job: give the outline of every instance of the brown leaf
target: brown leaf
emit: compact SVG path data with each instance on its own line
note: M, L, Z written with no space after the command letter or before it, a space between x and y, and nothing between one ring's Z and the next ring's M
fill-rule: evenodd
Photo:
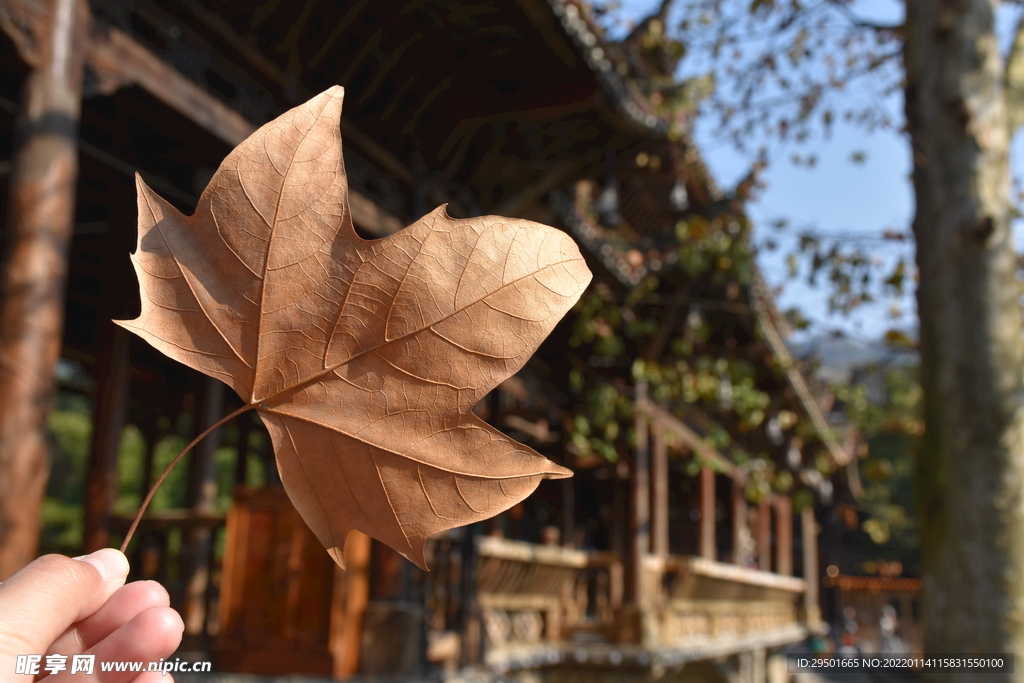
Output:
M423 541L436 532L492 516L530 495L541 479L568 477L571 473L495 430L471 414L471 407L499 382L519 370L592 278L574 242L561 231L528 221L495 217L454 220L441 207L390 238L366 242L355 234L349 210L339 128L343 90L336 86L261 128L229 154L203 194L193 216L183 216L139 180L139 243L133 259L140 283L142 310L137 320L119 322L170 357L229 384L247 403L256 406L272 438L283 485L306 522L339 564L346 534L356 528L384 542L423 568Z

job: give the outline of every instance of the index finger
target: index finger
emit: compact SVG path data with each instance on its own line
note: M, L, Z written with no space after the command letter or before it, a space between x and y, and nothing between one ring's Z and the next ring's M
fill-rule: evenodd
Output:
M41 556L0 585L0 680L13 675L16 656L22 654L44 654L52 642L72 624L96 612L123 583L128 571L128 561L121 552L107 548L77 559L54 555Z

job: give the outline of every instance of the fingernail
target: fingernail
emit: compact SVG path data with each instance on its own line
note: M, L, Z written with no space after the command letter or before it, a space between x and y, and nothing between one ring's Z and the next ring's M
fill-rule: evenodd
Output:
M129 563L124 554L114 548L104 548L87 555L72 558L94 566L105 581L118 581L126 579L129 570Z

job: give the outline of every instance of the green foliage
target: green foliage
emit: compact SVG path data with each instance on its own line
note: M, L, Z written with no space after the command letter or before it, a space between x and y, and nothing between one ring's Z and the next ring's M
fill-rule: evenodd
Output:
M860 529L875 546L878 559L901 561L907 573L916 574L920 542L913 487L915 455L923 429L922 411L922 392L916 376L916 367L904 367L875 370L881 377L883 390L881 400L869 400L867 389L862 382L836 389L837 397L845 402L846 415L858 429L867 446L860 463L864 492L860 505L863 518Z
M787 254L786 260L789 279L796 279L803 276L810 286L826 285L829 293L828 303L830 312L848 314L864 304L874 302L887 297L897 299L903 295L910 276L910 268L905 257L898 258L890 267L883 268L875 254L879 242L904 242L907 236L901 232L889 230L877 236L844 234L838 235L822 235L807 231L799 235L795 251Z
M833 388L836 398L843 402L847 418L858 428L862 437L868 440L883 434L900 434L915 437L923 433L923 422L921 417L922 391L916 376L916 367L896 367L870 371L881 376L882 394L881 401L869 399L867 387L861 381L847 386L838 386Z
M119 446L116 476L117 493L113 508L115 514L128 515L133 513L140 505L144 494L140 490L146 445L145 440L140 430L135 425L127 425L122 432Z
M79 553L83 544L85 483L92 438L91 403L80 395L61 391L49 419L51 443L51 474L41 511L41 548L44 552ZM116 470L116 495L113 507L114 514L130 516L135 514L146 492L142 490L144 461L148 445L142 431L131 423L122 431ZM188 455L184 462L173 470L154 496L150 509L155 512L185 507L188 475ZM216 511L225 514L231 505L235 474L236 448L223 445L216 450L214 458L217 487ZM152 477L154 481L189 440L175 432L164 432L155 445ZM246 466L246 484L256 487L265 485L267 477L259 458L249 457ZM266 434L252 429L248 446L252 453L265 447ZM191 430L187 420L179 420L175 430ZM169 546L180 545L181 539L171 534ZM228 430L225 440L235 435ZM165 420L165 427L171 427L171 421Z
M82 546L84 531L84 511L82 506L91 433L91 407L88 401L76 395L58 397L57 403L49 418L49 427L51 438L51 473L41 510L42 531L40 541L41 549L45 552L75 552Z
M814 494L807 489L798 489L793 494L791 500L794 512L800 512L806 509L813 508L815 501Z
M774 492L790 492L798 487L796 478L786 468L776 466L769 448L779 449L786 440L801 435L805 443L818 444L814 426L787 407L785 395L773 395L766 386L777 387L783 372L756 338L746 293L753 276L748 220L740 214L727 212L710 217L694 214L676 224L675 267L648 276L634 288L618 292L609 283L597 282L576 304L570 343L576 354L567 381L576 408L564 424L572 450L577 456L615 461L627 455L636 442L631 390L640 382L646 383L649 398L689 421L708 444L747 472L746 497L755 502ZM693 476L703 465L723 469L724 463L692 457L685 468ZM819 469L828 475L832 464L822 455ZM769 428L779 433L766 437Z
M723 215L710 220L697 214L676 226L676 235L679 242L678 261L683 271L692 277L707 274L711 275L713 284L720 285L728 281L734 281L742 286L748 284L752 275L751 266L752 251L747 236L749 229L745 217Z

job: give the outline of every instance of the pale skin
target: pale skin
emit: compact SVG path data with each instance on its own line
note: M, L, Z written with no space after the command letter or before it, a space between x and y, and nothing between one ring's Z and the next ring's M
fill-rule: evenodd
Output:
M170 606L166 590L156 582L142 581L125 584L129 566L124 554L108 548L77 559L56 555L40 557L0 584L0 683L31 681L30 676L15 674L17 656L25 654L59 654L68 656L68 670L44 678L49 683L101 681L105 683L171 683L172 677L155 672L101 672L99 663L105 661L157 661L172 654L180 643L184 625L180 617ZM96 664L92 675L70 674L71 655L96 654Z

